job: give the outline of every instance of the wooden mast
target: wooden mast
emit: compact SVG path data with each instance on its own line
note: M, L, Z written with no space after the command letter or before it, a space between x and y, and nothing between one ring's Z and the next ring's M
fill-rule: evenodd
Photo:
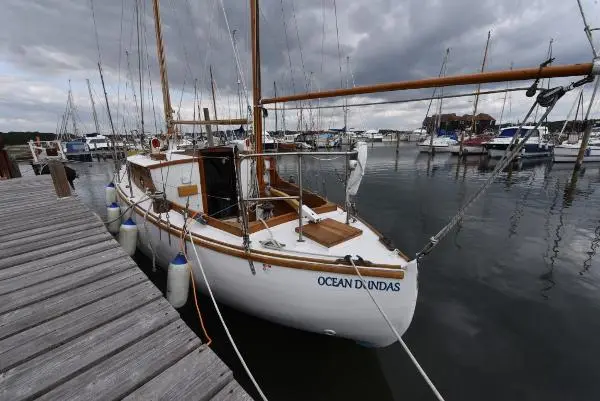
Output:
M481 87L481 84L478 84L475 98L474 103L473 114L471 123L471 135L476 135L476 117L479 98L480 91ZM483 73L485 68L491 35L491 31L488 31L488 34L482 63L480 72ZM463 155L464 130L462 130L461 134L459 151L459 155Z
M211 84L211 88L212 96L213 107L214 119L218 121L217 110L216 102L215 87L215 82L213 77L212 66L211 64L209 68ZM219 129L217 124L216 129L218 135L218 133ZM207 117L205 114L205 118Z
M278 102L287 102L314 99L385 92L390 91L428 88L449 86L468 85L499 82L514 81L546 78L579 76L592 74L593 63L569 64L568 65L550 66L542 68L537 67L479 73L451 76L430 78L381 84L358 86L351 88L330 90L292 95L275 98L266 98L261 101L262 105Z
M155 28L157 43L157 53L161 79L161 83L163 102L167 132L167 140L169 140L173 133L173 118L169 91L167 70L162 32L160 16L159 0L153 0L153 8L155 24Z
M259 34L259 0L250 0L250 13L251 41L252 63L253 100L253 130L255 141L255 151L262 154L263 148L263 125L261 105L261 84L260 61ZM263 174L264 168L262 157L258 157L256 170L259 188L259 193L261 193L264 187L264 178Z

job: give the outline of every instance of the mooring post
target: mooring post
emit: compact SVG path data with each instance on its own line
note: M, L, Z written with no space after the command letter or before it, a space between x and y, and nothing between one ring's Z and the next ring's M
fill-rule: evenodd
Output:
M49 171L52 178L56 193L59 198L67 197L71 196L71 189L69 184L67 178L66 172L63 164L56 160L50 160L48 163Z

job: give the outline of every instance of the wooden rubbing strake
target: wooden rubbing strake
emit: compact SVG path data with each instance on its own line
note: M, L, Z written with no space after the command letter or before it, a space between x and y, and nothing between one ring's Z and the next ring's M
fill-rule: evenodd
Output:
M351 239L359 236L362 234L362 230L329 218L328 218L317 223L310 223L303 226L303 235L312 240L328 248L334 246ZM299 232L299 228L296 228L295 232Z

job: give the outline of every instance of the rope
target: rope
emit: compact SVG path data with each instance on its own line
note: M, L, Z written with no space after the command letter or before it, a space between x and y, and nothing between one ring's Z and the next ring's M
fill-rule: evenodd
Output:
M145 232L148 238L148 242L152 253L152 271L156 273L156 253L153 246L151 237L148 230L147 225L147 217L149 212L152 205L149 205L145 212L144 217L144 221L143 225L145 230Z
M217 314L222 325L231 344L245 371L263 400L267 401L267 398L258 384L247 365L238 348L221 313L220 309L217 303L208 280L204 269L193 241L191 230L188 229L189 238L199 267L210 297Z
M417 253L417 260L426 255L438 245L440 240L444 238L463 218L467 210L483 193L494 181L497 177L521 151L527 141L553 109L558 100L564 93L552 98L552 102L548 105L544 114L536 124L533 129L529 130L519 143L518 141L523 126L540 102L540 96L550 93L555 90L546 90L541 93L533 104L514 135L502 158L490 176L484 183L459 210L456 214L437 234L430 238L429 242L421 251ZM572 85L566 88L562 88L565 92L572 89Z
M146 195L147 196L143 198L127 207L124 212L121 213L117 218L107 221L103 221L104 224L109 224L120 219L132 208L138 204L150 198Z
M368 287L366 282L355 264L351 256L350 261L356 273L362 282L364 288L391 330L394 334L404 350L408 355L411 360L430 388L439 401L444 401L444 399L419 363L401 337L397 330L388 317L386 313L377 301Z

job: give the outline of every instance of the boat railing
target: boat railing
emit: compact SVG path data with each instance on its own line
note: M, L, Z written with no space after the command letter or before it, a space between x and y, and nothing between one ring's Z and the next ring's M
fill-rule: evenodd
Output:
M63 161L67 159L62 148L62 144L60 140L42 141L37 140L37 141L30 140L28 144L32 157L34 163L44 163L50 160L59 160Z
M345 169L344 180L345 194L344 209L346 213L346 224L349 224L351 216L348 192L349 158L358 154L355 149L350 151L326 152L313 151L309 152L256 153L252 153L246 154L240 153L237 162L237 168L238 182L241 183L240 165L242 160L247 159L253 159L262 160L263 157L272 157L276 156L297 158L296 166L298 195L276 196L265 196L251 197L245 198L241 187L238 191L240 198L240 204L242 215L242 221L244 228L244 232L248 233L248 226L247 203L252 202L263 202L279 200L289 200L298 202L297 210L298 214L298 241L303 242L303 222L304 212L303 194L304 188L302 170L302 162L304 156L343 156Z

